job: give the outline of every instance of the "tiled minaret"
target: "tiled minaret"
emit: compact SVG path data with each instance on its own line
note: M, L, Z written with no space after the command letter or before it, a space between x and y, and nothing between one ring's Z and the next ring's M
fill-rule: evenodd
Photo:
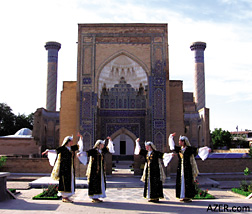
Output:
M58 51L60 50L61 46L61 44L57 42L47 42L45 46L45 49L48 50L48 66L47 85L47 96L46 109L50 111L56 111L56 107L57 91L57 77L58 57Z
M190 47L191 50L195 52L195 79L194 77L195 85L194 83L195 87L194 94L196 106L197 106L197 110L201 110L200 109L205 107L205 84L204 65L204 51L206 47L206 43L202 42L194 42Z

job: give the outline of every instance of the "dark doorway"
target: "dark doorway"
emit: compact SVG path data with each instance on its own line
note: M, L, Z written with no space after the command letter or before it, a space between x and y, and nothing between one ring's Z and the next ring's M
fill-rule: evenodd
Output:
M120 153L121 155L125 155L126 153L126 141L120 141Z

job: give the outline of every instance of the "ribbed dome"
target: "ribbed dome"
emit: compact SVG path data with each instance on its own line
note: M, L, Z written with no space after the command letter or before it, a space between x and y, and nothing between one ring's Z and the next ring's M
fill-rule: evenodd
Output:
M32 135L32 131L28 128L23 128L21 129L14 134L15 136L19 136L22 135L23 136Z

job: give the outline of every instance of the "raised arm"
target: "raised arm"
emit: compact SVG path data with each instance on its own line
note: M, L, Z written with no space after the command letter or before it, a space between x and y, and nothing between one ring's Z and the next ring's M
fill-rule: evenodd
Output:
M168 144L170 148L171 151L175 150L175 146L174 137L176 134L177 133L172 133L171 135L170 133L168 140Z
M81 136L78 132L79 140L77 143L77 144L79 148L79 153L78 151L77 156L80 162L85 165L87 164L87 153L84 151L83 150L84 146L83 148L83 139L82 134Z
M135 141L136 144L134 153L135 155L139 155L141 148L139 143L140 139L138 137Z
M77 136L79 137L79 142L78 140L77 144L79 147L79 153L78 154L82 152L83 152L83 147L84 149L83 142L83 138L81 134L80 136L79 132Z
M115 153L114 148L113 142L111 138L109 137L107 137L108 141L108 143L107 147L110 153Z

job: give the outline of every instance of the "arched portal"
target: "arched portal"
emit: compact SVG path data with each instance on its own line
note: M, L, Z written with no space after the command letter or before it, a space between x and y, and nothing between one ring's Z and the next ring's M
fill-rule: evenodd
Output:
M148 103L148 80L146 70L136 61L135 61L124 53L121 53L108 61L101 69L100 76L97 81L98 89L98 107L97 111L98 125L98 136L107 137L116 134L121 136L115 136L116 142L116 155L131 155L133 160L133 153L134 141L138 136L145 141L146 135L145 137ZM128 134L121 133L123 130L128 130ZM134 135L135 139L132 138L132 134ZM127 143L130 142L131 146Z
M113 134L112 133L111 137L113 140L115 151L115 152L113 155L113 159L116 160L133 160L135 145L135 139L137 138L133 133L128 130L124 128L122 128Z
M169 78L169 74L167 28L167 24L81 24L79 27L78 42L77 91L77 120L78 128L81 134L88 133L90 137L86 140L85 145L90 148L97 139L104 139L123 128L128 130L136 136L140 138L142 143L146 140L157 140L163 152L166 139L166 132L170 125L168 118L167 111L169 111L170 101L167 97L170 93ZM136 162L133 169L136 174Z

